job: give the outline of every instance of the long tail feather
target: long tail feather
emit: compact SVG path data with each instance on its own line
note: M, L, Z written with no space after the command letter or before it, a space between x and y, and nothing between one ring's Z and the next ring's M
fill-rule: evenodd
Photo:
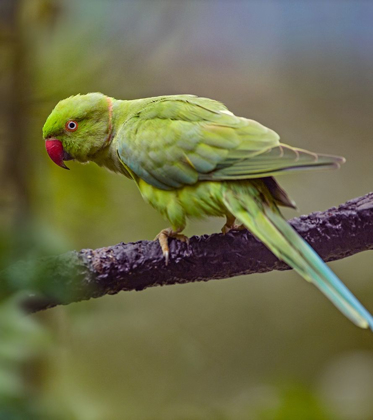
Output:
M373 318L370 314L308 244L295 232L282 216L276 206L263 203L258 196L254 196L246 191L238 192L228 189L224 192L224 202L229 211L237 218L279 258L296 270L300 275L317 286L335 305L343 314L359 327L373 329Z

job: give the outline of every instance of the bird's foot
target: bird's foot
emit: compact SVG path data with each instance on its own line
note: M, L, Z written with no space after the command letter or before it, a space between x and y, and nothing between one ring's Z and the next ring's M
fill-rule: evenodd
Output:
M232 230L236 230L238 231L246 229L246 227L242 224L239 225L235 224L230 224L226 223L222 228L221 230L223 234L226 234Z
M183 234L180 233L182 229L173 232L172 228L166 228L168 229L164 229L156 236L155 240L158 240L162 250L163 255L165 259L165 264L168 265L169 259L169 253L168 238L174 238L181 241L187 243L189 246L189 238Z

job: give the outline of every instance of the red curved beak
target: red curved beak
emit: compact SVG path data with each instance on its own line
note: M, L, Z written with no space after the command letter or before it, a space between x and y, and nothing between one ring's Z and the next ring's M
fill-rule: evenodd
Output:
M70 169L65 165L64 161L65 158L67 154L68 153L64 152L63 146L61 141L53 138L50 138L45 141L46 150L51 160L59 166L65 169Z

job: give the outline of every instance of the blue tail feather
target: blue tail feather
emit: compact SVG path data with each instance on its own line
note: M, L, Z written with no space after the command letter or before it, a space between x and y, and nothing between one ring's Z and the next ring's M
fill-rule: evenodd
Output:
M228 209L234 216L242 221L246 227L266 245L277 257L288 264L307 280L315 284L338 308L341 312L359 327L373 329L373 317L355 297L318 255L307 242L303 240L284 219L275 205L271 206L261 201L259 197L248 194L238 194L227 189L224 196L224 202Z

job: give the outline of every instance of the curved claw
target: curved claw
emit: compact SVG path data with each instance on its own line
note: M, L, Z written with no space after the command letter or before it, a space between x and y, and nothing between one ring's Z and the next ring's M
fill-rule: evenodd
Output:
M168 229L164 229L156 236L155 240L158 240L162 250L163 255L165 259L165 265L167 266L169 262L170 253L168 243L168 238L174 238L183 242L187 243L188 246L189 244L189 238L186 236L180 233L183 229L176 230L178 231L173 231L172 228L166 228Z
M165 259L165 264L167 267L169 260L169 251L163 251L163 255Z
M230 225L225 224L222 228L221 230L223 234L227 234L229 232L233 230L237 230L238 231L246 229L245 225L241 224L239 225L235 224L228 226Z

